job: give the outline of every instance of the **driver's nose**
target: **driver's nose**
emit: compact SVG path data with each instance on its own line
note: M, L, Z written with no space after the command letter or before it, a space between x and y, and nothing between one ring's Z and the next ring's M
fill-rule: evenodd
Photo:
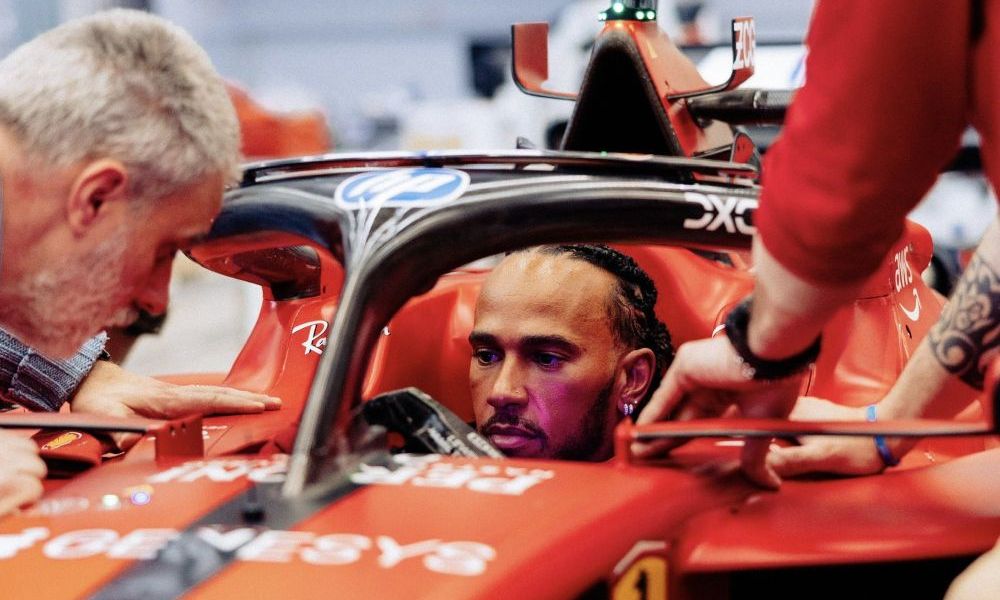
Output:
M172 270L173 257L157 263L147 279L145 285L141 286L136 293L134 300L134 304L151 315L160 315L166 312L169 299L169 287Z
M493 382L486 402L497 410L506 407L514 407L526 405L528 401L528 397L524 370L518 364L516 360L507 359L500 366L496 377Z

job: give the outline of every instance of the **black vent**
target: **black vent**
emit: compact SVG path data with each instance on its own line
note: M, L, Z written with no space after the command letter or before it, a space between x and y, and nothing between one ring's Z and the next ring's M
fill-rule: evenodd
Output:
M562 149L576 151L648 153L669 156L680 156L684 155L639 53L630 37L621 33L608 33L599 38L587 70L574 111L562 144Z

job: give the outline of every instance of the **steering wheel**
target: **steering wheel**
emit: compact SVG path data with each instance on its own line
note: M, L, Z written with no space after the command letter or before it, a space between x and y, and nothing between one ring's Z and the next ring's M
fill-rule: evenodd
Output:
M503 454L488 440L449 409L418 388L412 387L384 393L362 404L361 414L369 425L379 425L402 436L404 440L403 451L420 454L430 453L454 456L504 458Z

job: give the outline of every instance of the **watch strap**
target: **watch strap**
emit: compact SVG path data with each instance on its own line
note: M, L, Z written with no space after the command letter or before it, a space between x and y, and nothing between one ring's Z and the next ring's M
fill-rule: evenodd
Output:
M804 350L789 357L775 360L762 358L754 354L749 347L747 334L751 313L750 308L753 297L747 297L730 311L725 321L725 334L741 359L743 375L749 380L775 380L782 379L805 372L815 363L821 349L821 336L817 336L816 340Z

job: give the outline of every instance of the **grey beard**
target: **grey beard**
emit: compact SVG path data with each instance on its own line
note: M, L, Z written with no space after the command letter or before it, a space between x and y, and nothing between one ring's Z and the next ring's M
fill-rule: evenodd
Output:
M122 294L123 274L127 249L127 227L123 227L99 243L92 253L71 264L52 264L18 282L13 282L0 296L0 324L28 345L51 358L65 358L77 351L83 342L100 331L120 310L118 297Z

